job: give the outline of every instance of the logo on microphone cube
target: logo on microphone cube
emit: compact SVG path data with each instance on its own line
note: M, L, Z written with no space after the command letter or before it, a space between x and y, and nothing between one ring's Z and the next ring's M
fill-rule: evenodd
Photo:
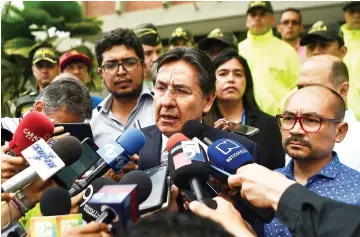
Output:
M124 155L126 151L119 144L114 141L108 141L104 146L100 148L97 152L105 161L114 171L114 172L118 173L122 170L125 165L131 161L130 158L125 155Z
M57 227L57 232L58 236L63 236L64 233L77 226L78 226L82 225L83 221L82 220L82 214L72 214L68 215L58 216L56 217Z
M30 219L31 231L31 236L44 237L55 237L57 236L56 229L56 222L55 217L33 217Z
M64 167L65 167L65 163L62 160L51 148L45 141L44 139L40 139L30 146L21 152L22 155L41 178L41 179L45 181Z
M215 148L222 153L222 154L227 155L234 150L236 150L241 147L235 142L230 140L225 140L223 141L217 145L216 146Z
M182 141L181 143L183 151L183 152L188 159L194 161L206 162L203 154L200 149L200 145L199 144L195 142L190 140L191 141Z
M36 135L35 133L31 132L28 128L24 128L23 131L24 135L25 133L25 138L31 141L32 142L39 141L37 140L41 139L41 137ZM47 140L51 137L51 134L45 134L44 139Z

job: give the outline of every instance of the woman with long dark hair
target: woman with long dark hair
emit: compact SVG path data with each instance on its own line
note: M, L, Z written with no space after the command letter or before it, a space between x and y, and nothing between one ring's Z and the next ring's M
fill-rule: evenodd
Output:
M203 119L204 123L210 126L225 130L230 130L231 126L230 122L237 123L257 128L261 131L249 138L259 145L263 153L264 160L261 164L271 169L284 167L285 163L285 153L282 146L281 139L281 135L276 118L269 115L261 111L256 102L254 95L253 82L251 72L247 62L244 58L239 55L237 51L224 51L219 54L213 62L216 69L216 98L210 111Z

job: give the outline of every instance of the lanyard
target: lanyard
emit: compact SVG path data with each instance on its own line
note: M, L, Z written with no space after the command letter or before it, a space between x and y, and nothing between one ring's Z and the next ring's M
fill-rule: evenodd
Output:
M241 122L242 125L245 125L246 119L246 112L244 108L243 110Z

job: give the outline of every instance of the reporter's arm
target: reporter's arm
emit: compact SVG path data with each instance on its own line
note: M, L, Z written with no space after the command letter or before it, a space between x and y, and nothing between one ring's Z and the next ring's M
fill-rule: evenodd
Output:
M293 236L304 236L308 237L315 236L320 237L331 236L354 237L360 236L360 207L334 201L327 198L321 197L299 184L292 184L282 195L278 204L277 216L282 223L286 225Z

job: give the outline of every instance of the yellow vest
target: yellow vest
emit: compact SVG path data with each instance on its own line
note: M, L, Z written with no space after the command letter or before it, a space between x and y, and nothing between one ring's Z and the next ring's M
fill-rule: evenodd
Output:
M349 30L347 24L345 24L341 27L344 34L344 38L345 44L348 50L346 55L343 60L347 66L349 71L349 80L350 88L348 94L347 103L348 107L354 112L356 117L359 122L360 120L360 30Z
M247 34L247 39L239 43L238 47L240 56L241 55L247 60L253 77L255 98L260 108L266 113L271 115L275 115L284 109L281 106L281 101L296 85L298 79L300 68L300 63L299 58L294 48L274 36L272 30L263 35L258 36L252 35L249 31Z
M35 217L42 216L41 214L40 205L38 202L35 206L35 207L25 214L25 216L20 218L18 221L24 228L26 230L28 230L30 226L30 221L31 217Z

